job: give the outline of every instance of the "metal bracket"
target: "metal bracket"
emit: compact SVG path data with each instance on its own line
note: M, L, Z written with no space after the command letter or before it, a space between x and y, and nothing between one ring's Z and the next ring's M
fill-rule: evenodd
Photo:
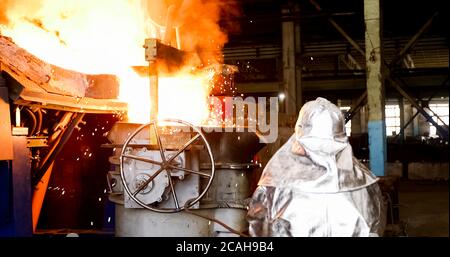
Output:
M167 72L170 73L180 69L185 63L187 57L187 53L173 47L163 44L160 40L151 38L145 40L145 46L144 44L145 52L145 60L150 63L150 71L151 73L154 68L162 69ZM151 67L154 63L158 67ZM153 73L149 74L153 76Z
M42 136L38 137L28 137L27 140L27 147L30 148L44 147L48 147L48 137Z

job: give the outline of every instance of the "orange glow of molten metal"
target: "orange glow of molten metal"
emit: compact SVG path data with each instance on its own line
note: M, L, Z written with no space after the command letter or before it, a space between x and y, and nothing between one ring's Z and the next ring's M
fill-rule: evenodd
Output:
M11 37L16 44L46 62L67 69L90 74L114 74L120 79L120 92L119 99L128 103L128 121L142 123L148 121L150 115L149 78L139 76L131 67L149 65L145 60L143 45L146 38L167 39L166 27L157 24L150 16L157 8L166 11L165 1L123 0L25 0L9 0L0 4L2 8L0 15L0 34ZM178 73L159 78L159 111L158 118L176 118L200 125L208 115L207 98L210 92L212 74L207 72L192 74L191 67L200 65L196 62L188 65ZM199 49L220 52L227 38L218 25L222 6L219 0L209 1L180 1L174 23L182 41L177 38L181 50L192 51ZM221 63L220 59L208 58L208 63L201 63L205 66ZM193 18L191 13L194 9L200 16ZM157 17L160 24L163 19Z
M209 112L208 105L208 99L213 72L207 72L200 74L192 74L189 69L185 69L177 73L167 76L161 75L158 79L159 101L158 105L159 107L158 119L169 118L184 120L194 124L201 125L208 117ZM136 74L131 68L118 75L121 81L120 96L122 100L128 103L128 113L129 121L133 122L142 123L148 122L150 118L149 114L150 108L149 77L142 77Z

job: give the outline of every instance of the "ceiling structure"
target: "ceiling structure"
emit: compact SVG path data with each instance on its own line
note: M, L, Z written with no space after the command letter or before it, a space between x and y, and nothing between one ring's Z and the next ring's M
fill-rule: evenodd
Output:
M331 17L340 25L355 39L364 39L364 23L363 0L320 0L314 1L322 7L322 12L318 12L309 0L292 1L260 0L243 0L241 4L241 16L233 18L239 25L240 33L230 35L229 45L258 42L277 43L281 42L281 35L280 24L282 20L281 7L298 4L300 12L292 17L300 22L302 37L305 41L332 40L339 40L343 38L329 23L326 18ZM423 2L417 1L398 0L394 1L383 1L383 23L384 37L412 37L418 30L436 11L441 12L428 31L423 35L448 37L448 31L446 25L447 12L443 1L433 0Z
M229 40L224 49L226 63L237 65L241 71L237 76L238 88L247 93L276 94L282 77L281 64L281 24L283 20L280 9L298 4L299 13L294 13L289 17L300 23L302 51L301 55L302 75L302 87L304 91L334 91L348 94L347 90L356 90L360 91L365 89L365 65L364 57L356 51L346 39L329 23L328 18L332 17L358 44L364 47L364 19L363 0L344 0L340 1L324 0L279 1L269 0L246 0L241 3L241 16L223 22L239 25L239 32L229 33ZM404 81L417 92L430 91L440 87L447 77L449 61L448 49L449 41L446 23L447 12L443 5L442 1L432 0L425 2L400 0L382 2L384 53L385 60L389 62L407 43L431 17L437 13L431 24L420 37L416 44L408 53L408 63L400 62L397 68L399 74L405 75ZM348 57L358 64L357 68L348 66ZM311 2L315 2L323 9L319 13ZM388 95L396 95L393 91L387 89ZM448 96L448 89L439 92Z

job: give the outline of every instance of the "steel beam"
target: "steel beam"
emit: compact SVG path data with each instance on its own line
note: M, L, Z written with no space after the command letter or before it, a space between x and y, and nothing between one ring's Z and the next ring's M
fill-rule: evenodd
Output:
M349 53L345 54L347 55L340 55L341 58L340 58L342 62L346 65L348 69L352 70L361 71L362 69L362 67L354 57Z
M435 117L446 126L448 124L445 124L445 123L431 108L427 107L433 116L437 116ZM402 79L399 77L396 78L396 79L401 82L402 85L406 88L408 88L408 84ZM410 94L411 97L416 99L420 99L417 97L416 97L412 94ZM431 96L427 101L429 102L432 98Z
M423 33L431 24L433 20L438 14L437 11L421 28L405 46L402 50L393 60L391 64L387 64L383 58L381 63L388 68L393 64L397 62L414 46L418 39ZM339 33L341 33L358 52L364 55L364 51L332 18L329 18L330 23L336 28ZM389 72L384 75L391 83L392 86L402 95L409 100L412 99L401 87L400 85L390 78L390 74ZM415 101L410 101L413 105L418 107L418 109L423 116L428 120L432 120L431 116L422 109ZM446 139L448 139L448 131L441 127L437 125L437 123L433 121L428 122L432 123L441 134L446 135ZM313 0L310 0L310 3L315 7L317 11L322 12L322 8ZM371 43L371 41L367 42L366 39L366 46ZM364 94L359 97L364 98ZM348 111L354 111L353 109ZM367 34L366 37L367 40Z
M395 65L407 54L410 49L414 47L420 37L429 27L432 23L433 20L438 16L438 12L435 12L419 30L408 42L404 47L391 61L389 65L389 67L391 67Z
M296 60L295 71L296 69L296 104L297 110L300 110L303 104L303 97L302 76L302 66L300 62ZM295 54L296 58L300 56L301 56L302 49L301 40L301 29L300 22L301 21L297 20L294 25L295 35L294 40L295 38ZM297 18L300 14L300 9L298 4L294 6L295 17L296 16Z
M397 136L393 139L397 139L400 135L404 133L404 131L415 118L420 113L417 111L403 126L400 131L398 135L395 135Z
M186 52L182 51L176 48L164 44L158 39L150 38L145 40L145 46L144 44L145 52L145 60L153 64L157 65L158 71L162 71L165 73L171 73L179 71L184 65L186 61L191 56Z
M342 27L335 22L333 18L329 17L328 20L336 29L345 39L347 39L350 44L363 56L365 56L365 52L364 51L358 44L358 43L351 38ZM310 3L315 7L318 12L322 12L322 9L318 3L313 0L309 0Z
M332 17L329 17L328 20L333 26L361 55L365 57L366 55L365 51L361 48L357 42L352 39L340 25L336 23ZM365 91L358 99L356 105L355 103L355 108L352 107L347 113L345 122L347 123L361 107L364 102L365 104L365 101L367 97L367 91ZM318 12L322 12L322 9L318 3L314 0L309 0L309 1L315 8Z
M386 76L386 78L390 83L388 84L393 87L417 109L419 113L423 115L427 120L429 122L434 126L435 126L437 130L444 138L444 139L448 140L449 135L448 134L448 129L444 129L443 127L438 125L436 121L434 121L432 117L415 101L413 97L412 97L407 93L405 89L401 87L401 85L394 80L388 76Z
M358 112L365 103L367 99L367 89L357 100L354 105L352 105L350 109L346 112L345 117L345 123L346 123L352 119L354 115Z
M405 132L404 131L415 118L419 113L419 111L416 111L414 115L410 118L409 119L401 128L400 133L394 138L395 140L398 139L399 135L401 135ZM439 92L440 88L446 86L447 83L449 79L448 76L441 85L427 100L428 101L429 101Z
M402 97L399 97L398 99L400 115L400 128L403 128L405 125L405 117L404 102ZM395 136L398 137L396 136L400 135L400 141L403 145L403 143L405 139L404 133L400 133L399 131L399 134Z
M282 11L283 20L282 25L282 50L283 72L283 89L285 96L285 111L287 115L297 115L297 109L296 68L296 55L295 32L295 23L292 19L288 19L292 16L291 10L287 8L283 8Z
M400 138L400 155L402 166L402 176L404 179L408 179L408 158L404 150L405 148L405 138L404 133L403 133ZM400 127L404 126L405 117L404 102L402 97L399 97L398 102L399 102L400 116Z

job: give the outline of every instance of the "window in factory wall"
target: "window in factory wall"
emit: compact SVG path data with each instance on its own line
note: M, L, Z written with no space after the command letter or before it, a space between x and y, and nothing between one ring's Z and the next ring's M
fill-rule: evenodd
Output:
M449 125L449 104L447 103L431 103L430 102L429 107L436 115L432 116L433 120L439 125L441 126L445 124L445 125ZM437 134L436 127L429 123L430 125L430 136L433 137L439 136ZM435 116L437 115L441 119L439 119Z
M397 135L400 131L400 109L398 104L387 104L385 107L385 112L386 132L386 136L388 136Z
M349 121L345 124L345 128L346 134L349 138L351 134L351 121ZM348 106L341 106L340 109L342 113L344 116L345 118L345 113L352 107Z

